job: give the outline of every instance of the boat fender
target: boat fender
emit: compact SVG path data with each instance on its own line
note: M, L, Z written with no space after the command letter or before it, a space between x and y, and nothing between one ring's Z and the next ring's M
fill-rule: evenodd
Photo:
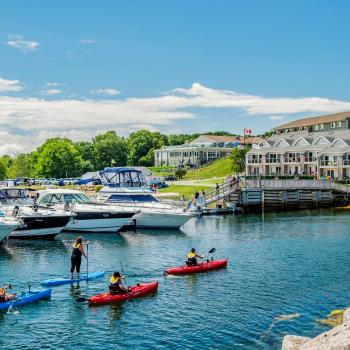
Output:
M12 214L13 217L17 217L19 213L19 206L16 205L13 209Z

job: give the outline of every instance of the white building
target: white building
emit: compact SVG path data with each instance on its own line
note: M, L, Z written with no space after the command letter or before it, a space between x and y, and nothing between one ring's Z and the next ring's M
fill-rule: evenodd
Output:
M206 164L223 157L229 156L234 148L240 146L243 142L243 137L227 136L206 135L202 135L190 142L179 146L166 146L161 149L155 151L155 166L168 165L176 166L181 165L194 165L194 166ZM246 144L257 143L261 140L260 138L250 137L245 140Z
M341 180L350 178L350 131L349 126L350 112L344 112L335 114L301 119L295 121L281 126L274 129L274 134L269 138L260 142L257 148L250 150L246 156L246 175L306 175L318 177L330 176L330 177Z

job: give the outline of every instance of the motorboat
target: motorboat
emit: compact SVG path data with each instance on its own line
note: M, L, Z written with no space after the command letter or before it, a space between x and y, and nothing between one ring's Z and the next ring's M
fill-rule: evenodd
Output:
M8 237L9 237L10 233L16 229L20 226L20 222L18 219L4 215L4 213L0 212L0 242Z
M178 202L164 202L155 197L153 192L149 187L141 171L135 168L129 167L111 167L98 172L103 186L99 192L97 192L96 197L97 202L107 203L112 206L133 208L139 211L132 220L136 228L153 229L178 229L193 217L198 215L198 213L189 211L181 207Z
M113 208L107 205L91 202L90 198L80 191L68 189L47 189L49 190L38 191L38 196L35 203L41 208L44 207L70 210L75 213L74 220L70 221L65 227L66 231L99 232L116 232L129 222L138 211L132 208L127 208L117 207Z
M53 239L57 234L61 232L71 219L73 215L71 212L62 210L42 209L35 206L33 201L28 194L26 189L21 188L9 187L7 188L0 188L0 209L7 215L18 219L20 223L19 227L10 233L9 238L24 239Z

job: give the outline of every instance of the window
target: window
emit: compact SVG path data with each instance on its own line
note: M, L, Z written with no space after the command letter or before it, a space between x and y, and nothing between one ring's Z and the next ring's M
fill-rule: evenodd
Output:
M319 130L319 126L318 125L314 125L314 130L317 131Z
M331 128L335 128L336 127L336 123L334 122L331 123Z
M324 128L324 124L320 124L320 130L323 130Z
M342 122L340 121L337 122L337 127L342 127Z

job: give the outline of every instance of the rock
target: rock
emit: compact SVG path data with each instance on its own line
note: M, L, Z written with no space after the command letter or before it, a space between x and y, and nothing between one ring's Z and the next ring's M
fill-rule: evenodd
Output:
M288 335L284 337L282 345L282 350L300 350L302 345L311 340L311 338L299 336L289 335Z
M343 315L343 322L345 322L350 321L350 308L349 308L347 309L346 309Z
M300 348L300 350L350 350L350 322L348 321L334 328L327 332L323 333L316 337L303 344Z

